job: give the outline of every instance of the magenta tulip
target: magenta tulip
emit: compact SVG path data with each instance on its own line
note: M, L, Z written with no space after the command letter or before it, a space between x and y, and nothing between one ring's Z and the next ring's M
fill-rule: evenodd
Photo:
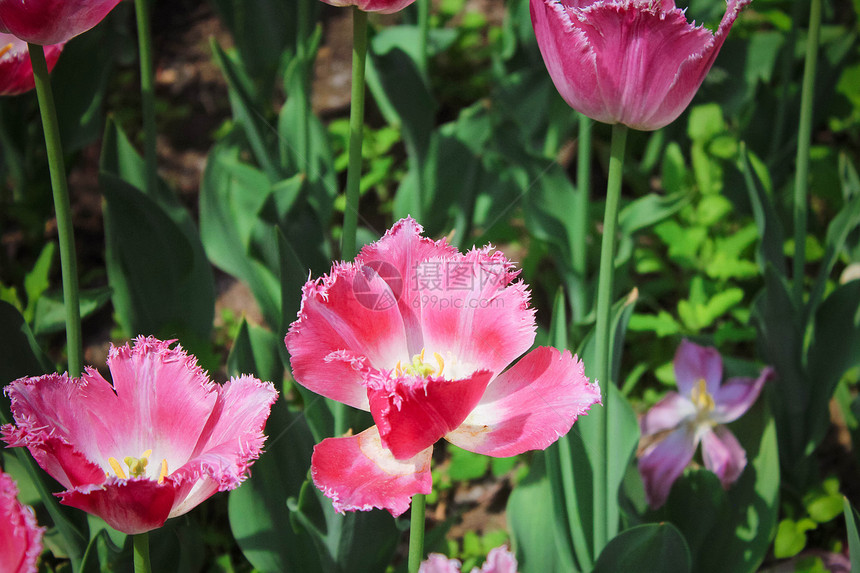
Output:
M654 508L664 505L673 484L693 458L701 441L704 466L718 476L725 489L739 478L747 463L746 453L731 431L723 425L734 421L747 411L757 399L764 384L774 373L772 368L764 368L758 378L733 378L722 383L723 365L721 356L715 348L702 347L684 339L674 357L675 378L680 392L670 392L645 414L640 424L643 438L657 438L644 451L639 461L639 470L644 482L647 501Z
M673 0L530 0L531 17L540 50L556 88L571 107L592 119L609 124L620 123L639 130L656 130L674 121L689 104L714 62L738 14L752 0L728 0L727 10L715 34L703 27L688 23L684 11L675 7Z
M384 508L396 516L407 510L413 495L431 490L430 461L434 443L442 438L471 452L503 458L530 450L546 448L570 430L574 421L600 399L599 388L585 377L582 363L569 352L540 346L511 363L531 347L535 337L534 310L529 307L529 294L510 261L489 246L462 254L443 240L435 241L421 236L422 228L409 217L396 223L380 240L363 248L353 263L336 263L329 275L305 284L299 319L292 324L285 339L296 381L314 392L371 413L376 425L356 435L326 439L315 447L311 471L315 483L332 501L338 512Z
M29 43L48 45L62 43L94 27L118 4L120 0L0 0L0 32L8 32Z
M355 6L360 10L367 12L377 12L387 14L398 12L411 4L416 0L321 0L330 5L341 7L350 6Z
M89 367L79 379L57 374L16 380L7 387L15 423L2 427L3 439L11 446L26 446L39 465L68 490L58 494L63 503L102 517L113 528L132 535L161 527L167 518L183 515L215 493L235 488L246 478L249 467L259 455L265 438L262 430L277 393L272 385L248 376L233 378L223 385L213 384L194 359L180 347L151 338L138 337L133 346L111 347L107 363L114 383L107 382L96 370Z
M32 67L26 42L10 34L0 33L0 96L17 95L33 89L35 85ZM64 44L45 46L45 55L49 71L53 69L60 55Z
M37 571L36 561L42 550L41 538L44 530L37 525L35 516L31 508L22 505L17 499L18 492L15 484L10 476L0 471L0 569L4 573L33 573Z

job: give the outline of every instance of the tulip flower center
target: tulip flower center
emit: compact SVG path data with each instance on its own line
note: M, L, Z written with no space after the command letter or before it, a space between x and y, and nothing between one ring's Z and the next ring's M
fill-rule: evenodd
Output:
M13 49L13 45L14 44L10 43L5 46L1 48L0 49L0 60L7 53L11 51Z
M127 456L122 460L128 468L128 475L121 464L115 457L109 457L108 462L111 468L117 476L122 479L128 479L129 475L132 477L145 477L147 474L147 467L152 450L148 449L138 457ZM157 479L158 483L162 483L168 474L167 459L162 459L160 471ZM106 472L106 476L110 476L110 472Z
M711 413L715 407L715 402L713 396L708 392L705 380L700 378L694 387L691 392L691 400L697 410L697 418L701 421L709 419Z
M399 360L395 367L394 372L397 377L408 375L418 376L424 378L434 375L437 376L442 376L445 366L444 358L437 352L432 353L436 363L425 362L425 348L420 353L413 356L411 364L403 365Z

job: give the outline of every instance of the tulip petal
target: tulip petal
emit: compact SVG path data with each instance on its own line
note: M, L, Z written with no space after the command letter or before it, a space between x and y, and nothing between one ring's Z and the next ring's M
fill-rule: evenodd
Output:
M134 478L126 480L112 477L103 485L87 485L57 494L62 503L102 517L111 527L128 534L143 533L161 527L167 519L174 501L176 493L174 486L166 481L162 485L145 478Z
M18 490L14 482L10 476L0 471L0 521L3 525L0 529L0 571L12 573L29 573L37 571L37 560L42 550L42 537L44 528L39 527L32 509L23 505L17 500Z
M412 496L419 493L426 494L431 493L432 485L430 467L432 446L406 460L396 460L382 444L377 428L374 426L355 436L325 439L314 447L311 471L314 484L332 499L335 510L342 513L346 511L365 511L375 508L386 509L395 517L405 512L409 507Z
M696 408L690 400L676 392L669 392L643 416L640 424L642 436L653 435L663 431L675 428L685 419L696 414Z
M111 347L108 363L116 393L116 400L112 410L122 412L122 425L135 428L135 432L115 432L111 455L117 456L117 452L127 455L152 449L156 460L166 459L170 468L178 467L191 457L199 437L211 415L218 396L218 386L212 383L204 371L197 365L195 357L187 354L180 346L170 348L174 341L161 341L154 338L137 337L133 346ZM100 412L112 411L104 404L99 407ZM109 442L102 437L99 441L103 446Z
M694 434L689 426L684 425L670 433L667 437L648 448L639 459L638 468L643 480L647 502L653 508L657 508L663 505L668 497L673 484L682 473L693 457L697 445Z
M8 0L0 2L0 30L7 31L28 42L42 45L57 44L68 40L94 27L118 4L120 0Z
M368 387L371 413L376 423L383 444L397 460L410 458L429 447L463 422L481 398L492 376L489 371L481 370L467 378L456 380L446 380L440 377L423 378L414 376L406 376L399 378L382 378L371 382Z
M416 1L414 0L322 0L328 4L339 7L356 6L359 10L367 12L375 12L385 14L391 14L399 11Z
M713 396L718 392L721 384L723 367L722 359L717 349L710 347L703 347L684 339L679 346L674 357L674 370L677 384L681 394L685 396L690 395L700 380L705 380L707 392Z
M748 410L757 399L765 382L775 376L773 368L768 367L763 369L758 378L730 378L724 383L714 396L715 405L714 420L720 423L728 423L735 420Z
M489 553L486 560L480 571L482 573L517 573L518 562L513 554L504 546L494 547Z
M331 274L318 281L310 281L304 286L302 304L298 320L292 324L285 338L294 378L305 387L317 393L360 409L368 410L366 390L362 384L363 371L370 367L378 369L394 367L398 360L409 360L406 326L398 305L404 278L392 264L370 261L357 263L343 263L334 267Z
M491 382L482 400L460 427L445 436L448 441L472 452L498 457L509 457L532 449L544 449L568 432L578 416L585 414L593 404L600 403L600 391L597 384L590 384L585 376L582 363L568 351L563 352L551 347L540 347L526 355L512 367Z
M450 559L444 555L437 553L431 553L426 560L422 562L417 573L461 573L461 567L462 563L456 559Z
M265 438L263 428L272 406L278 395L272 384L262 382L250 376L242 376L230 380L218 389L218 400L191 456L191 461L170 474L170 479L179 485L177 499L183 500L170 512L170 517L182 515L218 491L225 491L237 487L247 476L249 466L259 457Z
M504 255L490 246L443 260L438 258L425 261L412 272L418 286L411 300L413 308L419 309L424 336L424 345L427 349L456 356L463 376L468 371L486 369L496 374L529 349L534 341L535 333L534 309L529 308L529 294L524 284L515 280L518 273ZM439 273L437 282L429 280L421 272Z
M719 478L724 488L728 488L741 474L746 466L747 460L745 451L736 438L725 426L717 426L711 431L706 432L702 438L702 451L705 467L715 473Z

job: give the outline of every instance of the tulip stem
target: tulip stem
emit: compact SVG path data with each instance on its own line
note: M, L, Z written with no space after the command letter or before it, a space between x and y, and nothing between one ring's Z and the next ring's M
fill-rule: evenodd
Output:
M430 17L430 0L418 0L417 4L418 16L417 22L419 35L418 39L419 43L419 58L418 65L420 70L425 76L426 81L429 65L428 47L429 39Z
M155 196L158 183L156 141L157 134L156 127L153 56L152 51L151 28L149 10L149 0L135 0L136 17L137 23L141 82L141 98L144 144L145 177L146 193L151 197Z
M575 284L571 297L573 321L583 320L587 313L587 242L589 221L590 187L591 142L592 120L584 115L580 114L579 123L577 170L577 190L573 214L573 232L570 237L570 247L572 255L572 264Z
M68 362L68 371L71 376L79 376L82 371L82 344L79 294L74 237L71 209L62 148L54 100L44 50L41 45L28 44L44 133L57 222L57 229L60 248L61 268L66 319L66 327Z
M351 260L356 254L356 239L360 181L361 177L365 90L365 74L367 43L367 13L353 7L353 49L351 103L349 126L348 170L347 174L346 201L342 234L341 254L342 260Z
M133 535L134 557L134 569L135 573L151 573L151 568L148 532Z
M410 526L409 551L408 556L408 573L417 573L424 556L425 511L426 507L426 498L425 494L417 494L413 496L411 505Z
M612 129L611 148L604 219L597 293L596 328L595 378L603 387L603 429L597 433L597 443L593 445L601 458L594 468L595 489L601 499L595 499L594 516L594 554L596 559L618 526L608 518L617 513L612 506L617 492L608 491L608 466L609 454L612 450L610 420L608 411L612 369L611 349L611 304L613 299L614 265L616 242L616 232L622 182L624 155L628 128L622 124L615 124Z
M821 0L812 0L810 10L810 20L805 59L805 65L802 89L796 164L796 172L794 194L794 241L793 280L794 298L798 308L803 308L803 299L805 271L805 248L807 228L807 201L809 166L809 151L811 138L816 68L821 20Z

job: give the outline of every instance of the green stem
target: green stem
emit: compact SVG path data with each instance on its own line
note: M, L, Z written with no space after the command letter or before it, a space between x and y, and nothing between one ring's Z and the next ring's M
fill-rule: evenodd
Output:
M811 139L814 94L821 16L821 0L812 0L810 10L810 19L803 81L796 165L796 173L794 195L794 234L795 244L793 268L793 281L794 297L799 309L803 307L803 292L805 272L805 249L807 226L807 202L809 163L809 151Z
M158 183L157 166L156 141L157 136L156 127L153 56L152 51L151 27L149 11L149 0L135 0L141 79L141 97L144 143L144 153L146 184L146 191L149 196L155 196Z
M590 189L591 142L592 120L584 115L580 115L579 126L577 174L577 190L574 209L572 216L574 220L573 231L570 238L573 270L576 281L574 290L571 297L573 321L581 321L587 313L586 289L587 279L587 241L589 221Z
M430 0L418 0L417 4L418 16L418 26L419 58L418 65L421 72L427 76L429 65L428 48L430 21L430 12L431 4Z
M133 534L134 558L134 569L135 573L151 573L151 569L149 543L148 533Z
M351 105L349 125L348 169L341 253L342 260L351 260L356 254L356 238L361 171L365 94L365 72L367 45L367 14L357 8L353 8L353 52Z
M408 560L408 573L417 573L424 556L425 508L426 510L426 496L423 494L415 494L412 499L410 521L410 530Z
M614 262L616 246L616 233L622 181L624 154L628 128L622 124L615 124L612 129L611 148L600 260L596 315L596 334L595 377L603 388L603 427L594 446L601 461L595 465L594 483L602 485L595 488L603 499L596 499L594 510L595 527L594 531L595 557L599 554L610 538L617 525L610 522L607 517L614 514L610 507L617 492L611 492L607 486L609 453L612 449L608 407L609 399L608 395L611 378L611 333L610 329L614 276Z
M349 128L348 168L345 205L341 247L341 259L347 261L353 259L357 253L356 243L357 223L359 208L365 96L365 75L367 44L367 14L357 8L353 8L353 55L351 101ZM333 406L334 428L335 436L341 436L348 430L348 407L336 402Z
M68 371L71 376L78 376L82 371L82 345L79 294L73 226L63 153L55 107L44 51L42 45L28 44L34 74L37 94L45 138L55 208L60 249L62 279L66 317L66 326L68 361Z

